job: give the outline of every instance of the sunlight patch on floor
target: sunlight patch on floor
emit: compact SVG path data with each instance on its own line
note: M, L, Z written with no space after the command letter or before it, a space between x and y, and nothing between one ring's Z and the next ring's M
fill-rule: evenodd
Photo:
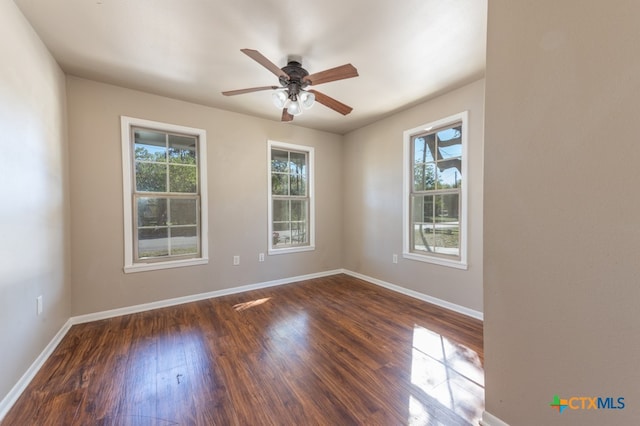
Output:
M270 300L272 298L270 297L266 297L268 298L263 298L237 304L232 307L237 311L242 311L262 304Z
M423 327L416 325L413 331L411 382L416 388L414 394L410 396L409 405L410 414L409 425L433 425L443 421L455 424L477 424L484 410L484 372L480 358L477 353L466 346L456 342ZM425 406L433 407L434 402L439 409L435 412L426 412ZM430 403L424 405L421 400Z

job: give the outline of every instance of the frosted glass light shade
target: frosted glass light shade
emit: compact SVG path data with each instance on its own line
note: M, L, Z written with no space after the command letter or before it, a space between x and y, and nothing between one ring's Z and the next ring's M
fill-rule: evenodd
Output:
M299 101L295 100L290 103L287 109L288 113L294 116L298 115L302 112L302 108Z
M274 91L272 94L272 98L274 105L278 108L283 108L285 105L288 99L288 95L285 89L281 89Z
M302 105L305 109L308 109L312 107L315 101L315 95L312 93L304 91L301 91L300 95L299 93L299 98Z

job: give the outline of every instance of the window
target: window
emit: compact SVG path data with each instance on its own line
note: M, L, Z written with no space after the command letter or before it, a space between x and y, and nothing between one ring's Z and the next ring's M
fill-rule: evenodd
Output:
M125 273L185 266L207 263L208 249L207 243L206 132L202 130L122 116L121 121L123 166L125 257Z
M269 203L268 217L269 223L269 254L276 254L310 250L314 250L314 215L313 174L314 148L272 141L268 141L268 167L269 183L268 187Z
M466 128L467 112L459 114L431 123L404 132L404 221L403 256L406 258L466 269L466 189L468 185L466 169L467 132Z

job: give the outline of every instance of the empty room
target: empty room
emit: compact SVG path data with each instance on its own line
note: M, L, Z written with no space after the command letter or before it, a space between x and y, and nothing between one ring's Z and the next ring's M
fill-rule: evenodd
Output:
M627 159L640 158L634 111L640 94L640 57L636 52L640 6L637 2L472 0L276 2L204 0L1 0L0 5L0 148L0 424L7 425L628 425L640 419L638 281L639 202L634 189L640 175Z

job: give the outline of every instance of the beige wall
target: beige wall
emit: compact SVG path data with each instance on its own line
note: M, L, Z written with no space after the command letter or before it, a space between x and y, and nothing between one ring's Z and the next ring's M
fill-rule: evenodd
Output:
M464 87L350 133L345 136L344 159L344 174L345 230L343 242L345 255L343 266L350 270L478 311L482 312L482 183L484 99L484 80L479 80ZM403 131L458 113L469 110L469 193L468 270L461 270L402 258ZM392 264L392 254L398 254L398 264Z
M0 27L3 35L0 39L0 171L0 402L3 399L70 316L68 213L66 124L64 75L40 40L12 1L0 1ZM36 313L36 298L39 294L43 296L44 311L39 317Z
M489 2L489 23L486 84L484 275L486 380L486 407L490 413L513 425L636 425L640 416L640 309L639 261L640 257L640 200L638 196L640 145L638 135L638 108L640 97L640 58L638 54L640 1L527 1L493 0ZM555 413L549 406L554 394L567 399L572 396L625 397L625 410Z
M72 314L77 315L290 277L333 270L342 267L341 253L342 209L341 185L342 177L341 136L224 111L72 77L67 77L70 150L70 173L72 236ZM209 243L210 261L208 265L157 271L125 274L123 270L123 225L120 115L200 128L207 130L208 153ZM267 257L264 263L258 263L258 253L267 253L267 139L315 147L316 207L316 251ZM231 266L234 254L242 257L240 266Z

